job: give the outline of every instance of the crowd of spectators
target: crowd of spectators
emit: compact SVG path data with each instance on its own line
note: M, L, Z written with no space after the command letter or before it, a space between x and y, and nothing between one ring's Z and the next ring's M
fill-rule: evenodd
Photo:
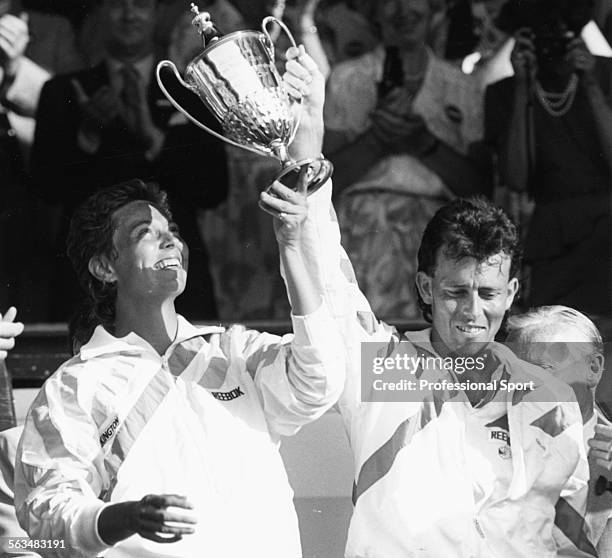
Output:
M419 318L414 285L417 248L425 225L440 206L454 197L481 194L504 206L521 224L526 256L520 300L525 305L564 304L591 314L604 315L612 311L612 258L610 253L612 184L612 72L607 58L592 55L580 32L593 18L610 41L612 33L612 1L540 0L297 0L291 1L201 0L198 7L210 12L221 32L259 28L260 19L271 13L284 19L327 77L325 155L335 164L334 193L343 238L360 285L377 315L388 318ZM190 281L179 311L190 319L229 320L285 318L287 310L272 228L257 206L259 192L277 171L276 161L227 146L194 127L163 96L153 75L157 60L168 57L182 69L201 48L201 40L191 26L189 3L182 0L109 0L57 3L32 0L0 0L0 309L16 304L24 321L67 321L78 307L78 289L64 252L67 227L73 209L95 189L135 177L158 182L170 195L176 221L190 248ZM184 95L181 101L211 127L219 126L198 100ZM285 39L279 32L277 58L281 65Z

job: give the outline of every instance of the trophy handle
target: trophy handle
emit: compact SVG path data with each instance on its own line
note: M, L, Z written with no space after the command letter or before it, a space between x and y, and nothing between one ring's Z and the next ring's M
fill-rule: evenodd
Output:
M194 124L214 136L231 145L254 152L259 155L265 154L260 151L247 145L243 145L225 137L202 123L183 108L172 96L164 85L161 79L161 72L162 68L167 67L171 68L176 78L182 86L197 95L197 91L191 86L183 80L174 63L168 60L161 60L156 67L156 76L159 87L173 106Z
M266 35L270 43L269 50L272 60L275 60L274 43L268 29L268 25L271 23L276 23L285 33L288 37L293 48L297 48L297 44L293 35L284 22L274 16L268 16L263 19L261 26L263 33ZM301 121L302 110L299 110L295 126L291 134L288 144L293 142ZM302 98L293 102L301 107L302 103Z

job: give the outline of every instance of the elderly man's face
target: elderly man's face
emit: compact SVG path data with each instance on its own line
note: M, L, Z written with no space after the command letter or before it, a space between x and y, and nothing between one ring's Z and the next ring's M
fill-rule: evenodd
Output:
M103 10L108 42L111 47L126 49L138 49L151 46L154 30L156 10L156 0L105 0L103 4Z
M511 342L510 347L516 350L518 356L527 361L542 367L555 377L572 387L583 412L592 406L592 399L591 390L595 388L600 380L603 369L603 356L595 351L590 339L578 328L562 324L556 330L549 327L538 331L537 326L515 347Z
M382 33L384 43L389 46L412 47L425 44L429 30L432 16L430 5L430 0L382 0L379 5L378 18Z
M505 313L511 306L518 288L518 280L510 277L510 256L500 253L483 262L479 262L473 258L465 258L458 261L447 257L439 250L436 260L436 266L432 277L419 271L417 282L420 293L425 303L432 305L433 327L432 341L443 343L447 351L464 355L472 355L483 349L486 344L493 341L501 325Z

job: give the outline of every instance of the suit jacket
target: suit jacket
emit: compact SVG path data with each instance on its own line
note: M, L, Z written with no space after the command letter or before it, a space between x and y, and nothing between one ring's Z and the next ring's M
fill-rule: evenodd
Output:
M72 80L77 79L86 93L91 96L101 87L111 83L105 62L96 67L78 72L55 77L46 83L41 93L32 157L32 182L35 189L49 202L65 204L68 213L90 194L99 188L134 178L157 181L169 194L172 200L184 203L191 207L211 208L225 199L227 192L227 173L225 151L222 142L187 122L183 115L174 109L161 91L153 75L148 90L148 102L152 118L156 126L165 133L165 142L157 157L150 162L145 156L145 150L134 138L119 117L102 132L100 148L91 155L81 149L78 142L81 116ZM197 97L174 82L167 87L189 111L212 128L219 129L219 125Z

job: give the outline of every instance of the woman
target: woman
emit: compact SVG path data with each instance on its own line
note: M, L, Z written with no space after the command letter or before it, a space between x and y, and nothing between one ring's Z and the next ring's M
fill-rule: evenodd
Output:
M278 450L279 436L293 434L304 424L323 414L337 399L344 383L341 344L335 325L311 283L302 259L301 230L306 214L306 181L304 175L296 193L276 183L272 195L262 194L262 206L276 216L275 230L293 313L294 336L279 337L240 328L194 327L175 312L174 303L186 286L189 253L172 221L164 192L137 179L94 194L73 216L68 248L76 272L90 299L90 307L75 330L80 352L47 380L28 413L16 461L15 505L21 525L33 539L52 541L43 554L50 556L92 556L104 551L107 557L213 556L238 558L244 556L288 558L301 556L298 527L290 489ZM303 50L294 51L286 68L304 94L317 87L322 96L323 79ZM305 120L305 135L297 137L296 155L309 156L320 147L322 130L315 136Z
M529 306L558 304L572 307L586 313L606 315L612 308L610 237L611 233L610 194L612 186L612 98L601 88L595 60L578 34L590 17L591 1L586 0L569 4L566 9L538 11L528 19L520 11L521 3L509 3L517 11L515 42L511 59L515 75L488 87L486 97L486 136L497 151L502 181L515 191L528 193L536 202L528 231L525 246L526 276L528 280L527 299ZM528 21L531 28L522 27Z

